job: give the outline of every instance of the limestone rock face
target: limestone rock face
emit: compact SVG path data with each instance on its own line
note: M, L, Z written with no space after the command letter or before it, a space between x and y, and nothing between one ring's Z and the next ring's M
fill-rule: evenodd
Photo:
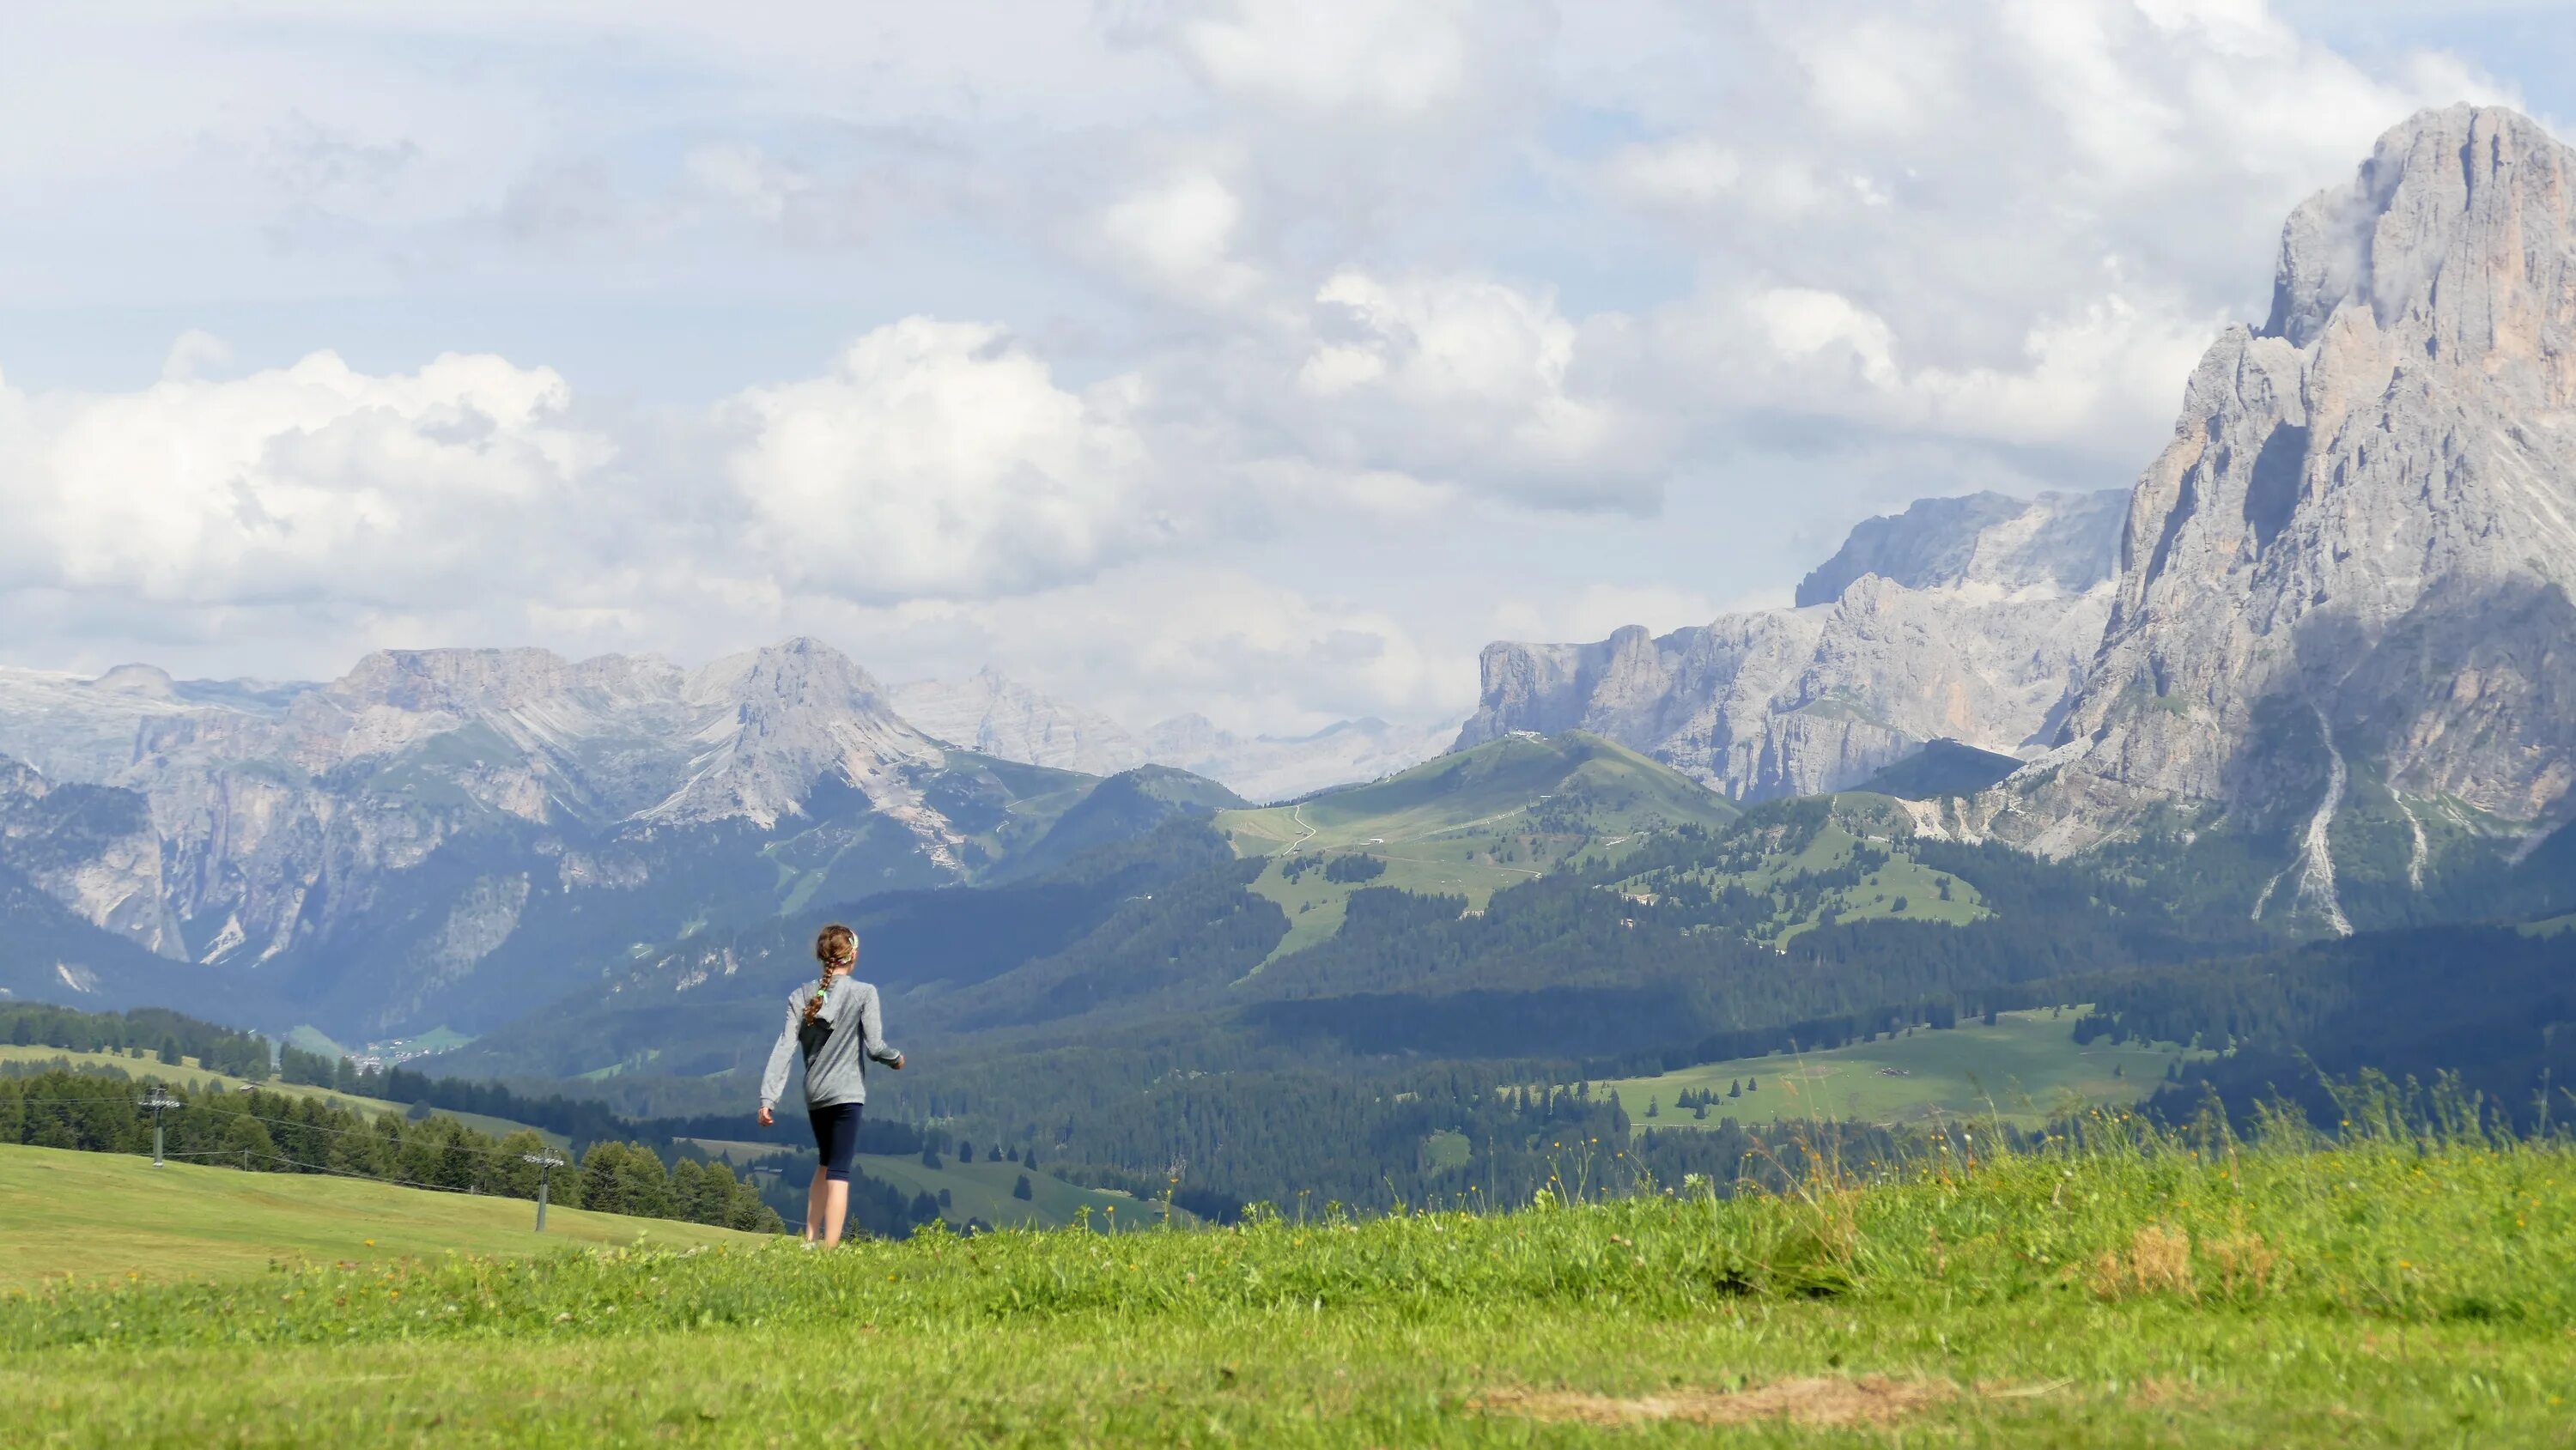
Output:
M126 938L149 951L174 956L182 950L181 934L165 899L162 850L142 800L131 792L80 784L58 785L22 762L0 756L0 861L24 874L33 885L90 924Z
M1991 493L1918 502L1901 515L1864 521L1836 555L1801 584L1797 608L1739 613L1657 639L1633 625L1594 645L1493 644L1483 654L1483 700L1456 740L1462 748L1514 731L1590 730L1639 749L1739 800L1754 800L1848 788L1935 738L1951 738L2008 754L2044 741L2069 690L2090 659L2109 609L2124 491L2017 498Z
M2121 574L2102 649L2071 704L2049 760L2010 781L1994 829L2050 850L2083 849L2159 802L2195 802L2223 811L2276 806L2293 793L2319 813L2301 889L2338 920L2327 848L2348 779L2384 783L2422 848L2424 813L2437 803L2513 824L2561 820L2576 773L2576 266L2576 153L2514 111L2465 107L2422 113L2385 135L2354 180L2302 204L2284 228L2270 318L2223 334L2195 370L2173 440L2138 483L2126 519Z
M0 751L58 782L100 782L132 765L143 724L212 707L258 715L275 714L311 685L270 685L249 681L176 681L150 665L125 665L93 679L67 673L0 667Z
M904 719L933 736L963 748L1014 761L1106 777L1149 762L1145 747L1115 722L1095 712L1053 699L987 669L963 682L922 681L895 688L892 700Z

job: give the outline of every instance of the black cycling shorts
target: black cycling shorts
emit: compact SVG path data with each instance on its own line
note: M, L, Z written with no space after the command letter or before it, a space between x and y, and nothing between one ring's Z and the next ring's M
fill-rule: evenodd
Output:
M863 1106L857 1103L847 1103L809 1109L809 1116L826 1179L847 1182L851 1176Z

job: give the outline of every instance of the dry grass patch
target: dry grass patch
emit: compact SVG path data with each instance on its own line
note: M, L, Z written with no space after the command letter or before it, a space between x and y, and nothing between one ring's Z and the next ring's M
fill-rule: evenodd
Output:
M2159 1224L2150 1224L2138 1229L2128 1249L2106 1252L2095 1262L2091 1287L2095 1296L2108 1301L2166 1291L2191 1298L2195 1291L2190 1238L2185 1232Z
M2283 1256L2271 1243L2238 1224L2225 1234L2207 1236L2196 1245L2187 1233L2162 1223L2140 1227L2127 1247L2102 1254L2092 1265L2089 1288L2096 1297L2106 1301L2162 1293L2196 1299L2204 1285L2195 1270L2195 1246L2200 1266L2215 1278L2215 1292L2226 1299L2241 1299L2278 1291L2287 1271Z
M1732 1391L1681 1388L1635 1397L1616 1397L1572 1391L1505 1389L1486 1392L1470 1402L1470 1407L1488 1414L1508 1414L1542 1421L1612 1427L1658 1421L1677 1421L1705 1425L1738 1425L1772 1418L1820 1428L1890 1424L1953 1398L1957 1391L1946 1383L1868 1378L1803 1377Z

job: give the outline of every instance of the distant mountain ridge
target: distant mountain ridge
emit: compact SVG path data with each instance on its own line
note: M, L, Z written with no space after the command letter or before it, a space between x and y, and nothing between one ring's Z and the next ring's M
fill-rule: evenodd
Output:
M1938 737L2005 754L2027 751L2045 737L2094 650L2109 612L2126 491L2014 498L1992 493L1917 502L1902 514L1863 521L1831 560L1805 578L1795 608L1742 612L1656 638L1634 625L1595 645L1496 643L1484 651L1482 702L1457 739L1462 748L1515 731L1590 730L1640 750L1738 800L1751 801L1851 788Z
M234 990L304 1004L320 1019L362 1030L469 1019L544 1000L595 954L678 934L691 922L977 879L1024 850L1043 851L1054 825L1102 784L1098 778L957 750L903 720L878 682L835 649L801 638L685 670L650 655L572 660L538 649L378 651L327 685L188 687L136 667L96 680L0 671L0 862L106 936L199 969L171 989L192 992L245 971ZM1184 777L1083 816L1082 840L1146 829L1164 815L1210 809ZM44 983L55 962L0 962L0 979Z
M1340 721L1307 735L1239 737L1194 712L1162 720L1139 737L1097 711L1052 697L987 668L962 683L927 679L897 687L892 696L903 717L942 740L1006 760L1105 775L1155 763L1217 781L1253 800L1285 799L1336 785L1367 781L1413 766L1444 751L1455 732L1451 727L1400 727L1375 718Z
M1105 715L1046 696L987 667L962 683L922 680L897 687L892 694L897 709L907 720L937 738L1004 759L1104 776L1149 763L1154 758L1143 743Z

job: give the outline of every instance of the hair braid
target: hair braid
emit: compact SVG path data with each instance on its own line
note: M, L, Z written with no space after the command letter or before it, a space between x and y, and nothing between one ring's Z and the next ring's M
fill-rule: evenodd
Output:
M826 1002L835 969L846 971L854 968L858 957L859 943L856 934L846 925L834 922L823 929L816 940L815 954L822 968L816 988L805 1010L804 1021L809 1024L815 1021Z

